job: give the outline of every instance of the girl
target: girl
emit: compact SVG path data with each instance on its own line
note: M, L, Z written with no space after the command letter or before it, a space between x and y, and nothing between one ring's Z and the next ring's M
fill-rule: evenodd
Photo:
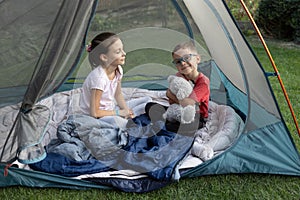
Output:
M89 57L89 61L93 68L94 68L87 77L83 84L82 89L83 89L80 100L80 105L82 112L96 118L100 118L108 122L116 125L122 128L126 128L127 118L131 118L142 113L139 109L135 112L129 108L124 99L121 89L121 81L123 74L123 70L121 66L125 64L125 58L126 54L123 48L123 44L120 38L115 33L105 32L96 36L88 47ZM138 99L131 102L132 107L137 106L137 108L144 108L143 102L145 103L151 100L149 97L141 99Z

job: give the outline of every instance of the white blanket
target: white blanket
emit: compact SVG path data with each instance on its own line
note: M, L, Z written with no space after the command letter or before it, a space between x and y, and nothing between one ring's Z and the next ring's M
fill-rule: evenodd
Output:
M224 105L219 105L213 102L209 102L209 118L207 123L205 127L199 130L195 134L195 141L191 153L204 161L211 159L213 156L222 152L232 145L236 140L238 138L244 127L244 123L242 120L231 107Z

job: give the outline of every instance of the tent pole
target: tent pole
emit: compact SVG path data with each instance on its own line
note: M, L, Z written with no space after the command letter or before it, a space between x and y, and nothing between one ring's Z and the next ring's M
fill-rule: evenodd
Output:
M300 135L300 129L297 121L296 116L293 110L292 106L285 88L282 80L279 73L275 63L269 50L263 38L261 33L256 24L249 10L243 0L240 0L240 4L241 3L249 18L255 30L259 37L260 41L261 41L266 52L270 60L274 70L276 74L280 84L282 90L284 94L285 98L287 102L293 118L298 134L299 137Z

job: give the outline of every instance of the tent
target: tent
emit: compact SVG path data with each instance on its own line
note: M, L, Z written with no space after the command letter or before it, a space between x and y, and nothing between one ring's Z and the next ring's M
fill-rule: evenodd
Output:
M17 185L37 187L86 188L118 188L126 191L143 192L159 188L169 183L171 179L157 180L145 177L132 180L100 178L96 180L75 178L31 169L27 167L41 162L50 156L45 150L46 130L55 129L51 121L59 111L59 105L66 104L65 99L59 96L68 96L68 108L76 110L74 95L79 91L82 82L91 69L87 61L85 49L86 45L94 35L102 31L112 31L118 33L124 42L127 58L122 86L132 96L137 91L151 91L148 95L161 93L168 87L167 76L176 72L170 63L170 54L175 44L192 38L196 41L197 47L202 57L202 61L199 66L200 70L210 78L211 100L219 105L225 105L235 111L243 123L237 139L233 141L231 146L214 157L192 167L180 171L180 177L192 177L217 174L244 173L261 173L300 176L300 158L296 147L283 119L268 80L267 74L251 49L226 5L225 1L213 0L172 0L168 1L152 0L146 1L131 0L126 2L118 0L87 0L83 1L75 0L32 0L24 2L19 0L0 1L1 38L0 99L1 120L0 133L0 186L5 187ZM170 164L175 166L185 157L184 156ZM187 142L181 136L176 142ZM188 152L189 148L181 148L180 152ZM16 163L28 166L23 168ZM96 166L93 162L86 164ZM189 139L189 145L194 141Z

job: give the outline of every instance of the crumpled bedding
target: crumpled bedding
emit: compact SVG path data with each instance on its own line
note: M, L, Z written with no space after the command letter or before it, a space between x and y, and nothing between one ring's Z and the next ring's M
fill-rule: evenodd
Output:
M232 145L237 139L243 128L244 124L240 117L236 114L234 110L228 106L224 105L219 105L213 102L210 102L209 107L209 119L205 127L197 131L194 138L195 140L190 152L187 152L186 156L177 164L176 168L182 169L185 168L191 168L200 164L204 161L210 159L224 151ZM79 107L79 97L81 92L81 88L68 91L57 93L39 102L39 104L47 106L52 112L51 119L45 130L45 134L42 141L42 145L46 146L53 140L58 139L56 132L57 132L58 126L75 114L80 114ZM165 95L165 91L153 91L144 89L132 88L123 88L122 91L126 100L146 96L151 97L153 101L166 105L168 105L167 99ZM20 105L12 105L0 109L1 114L0 117L0 134L10 129L17 114ZM137 126L131 130L134 132L138 132L145 134L145 132L139 132L147 126L142 123L143 119L136 122L140 123L144 126ZM89 151L81 154L82 158L76 158L78 162L82 162L84 157L86 160L91 155ZM139 144L143 147L142 142L146 142L145 138L140 137L141 139ZM126 170L120 170L125 177L126 175ZM90 179L94 174L89 174ZM82 173L81 177L85 175Z
M37 163L31 164L30 167L36 170L54 173L58 173L65 176L79 176L82 169L82 174L88 174L95 173L95 168L91 167L91 172L86 168L91 166L87 161L91 159L93 165L97 159L96 165L101 173L101 165L106 172L108 167L111 170L124 170L128 169L136 171L142 174L146 174L153 179L167 181L179 178L179 172L176 166L186 155L189 151L193 143L194 137L186 134L169 132L164 127L162 120L152 124L146 115L142 115L135 118L128 128L124 130L114 127L100 119L96 119L85 115L72 115L58 127L58 138L50 142L46 147L48 155L45 159ZM52 153L62 155L57 158ZM82 165L79 164L82 160Z
M65 156L71 159L78 161L87 160L93 158L100 158L106 155L111 153L125 145L128 141L127 139L128 135L126 131L119 128L115 127L108 123L99 119L84 115L70 115L67 120L63 121L57 128L57 138L50 141L50 142L46 147L47 152L57 153Z

